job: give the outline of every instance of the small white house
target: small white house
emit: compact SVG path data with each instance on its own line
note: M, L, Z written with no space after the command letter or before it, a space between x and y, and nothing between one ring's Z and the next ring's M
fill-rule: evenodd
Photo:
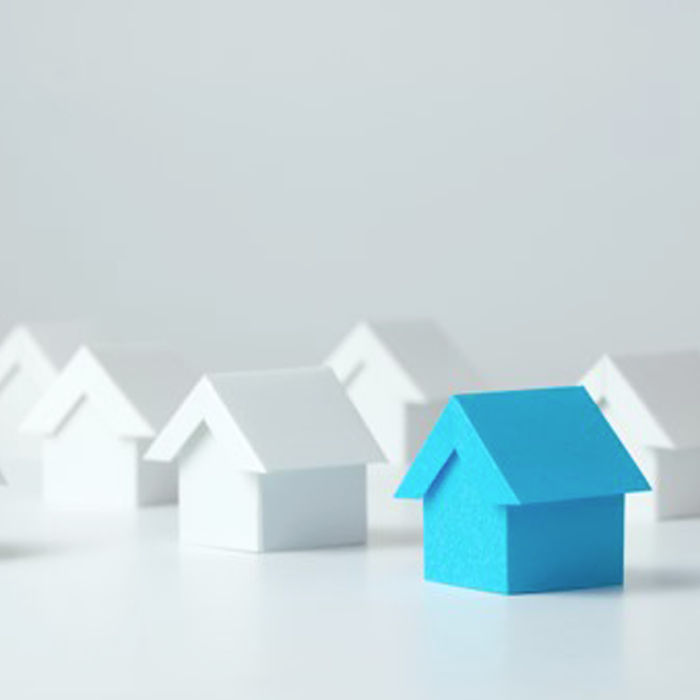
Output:
M391 463L404 466L413 459L440 415L449 397L454 394L481 389L482 384L456 345L433 321L426 319L411 319L377 322L364 322L355 327L338 346L326 362L335 372Z
M582 383L601 408L618 435L635 458L652 486L652 493L637 500L646 504L645 510L659 519L700 516L700 352L689 351L631 356L614 355L603 357L583 378Z
M23 424L22 430L43 439L43 496L48 503L94 508L111 507L134 507L177 501L177 480L174 470L159 469L142 461L143 452L174 410L179 400L195 383L197 377L168 352L155 346L127 347L81 347L35 406Z
M366 464L383 460L383 455L331 371L325 367L274 371L212 375L203 378L158 436L146 455L147 459L179 464L180 518L181 539L188 543L254 552L336 546L365 543L367 534L366 501Z
M40 438L20 433L19 426L68 361L81 345L94 339L99 334L95 328L83 323L48 323L16 326L5 337L0 344L0 466L6 474L11 487L29 494L37 494L40 487L40 468L42 444Z

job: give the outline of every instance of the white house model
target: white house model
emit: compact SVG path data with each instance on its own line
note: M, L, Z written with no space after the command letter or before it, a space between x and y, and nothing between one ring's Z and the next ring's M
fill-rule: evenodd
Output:
M173 356L158 347L93 347L81 347L32 410L22 427L23 431L40 436L43 440L43 496L48 503L94 508L142 506L176 501L177 479L174 471L143 463L142 454L177 406L179 399L195 384L196 376Z
M22 422L79 347L97 335L96 330L86 324L74 323L56 323L17 326L10 331L0 345L0 467L5 471L11 487L29 493L38 493L40 486L40 466L42 442L39 438L20 433L19 428Z
M326 361L346 388L347 392L391 463L403 465L411 461L437 420L449 397L454 394L480 389L481 383L461 352L435 323L427 319L405 320L361 323L351 331Z
M700 353L692 351L638 356L604 356L584 378L582 382L643 470L653 489L646 500L648 512L661 519L700 515Z
M366 541L366 464L383 460L381 452L333 374L327 367L204 376L148 450L147 459L179 464L180 528L182 542L253 552L358 544Z

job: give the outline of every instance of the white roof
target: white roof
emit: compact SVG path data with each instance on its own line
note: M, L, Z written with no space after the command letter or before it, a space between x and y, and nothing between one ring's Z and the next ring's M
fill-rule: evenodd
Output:
M640 444L651 447L680 449L700 446L700 353L696 351L684 351L659 354L606 356L583 378L583 383L596 401L606 403L621 418L634 437Z
M333 368L344 383L348 383L357 372L377 360L377 353L381 353L390 358L396 377L387 381L409 401L428 402L445 398L457 393L480 388L482 383L459 349L437 324L428 318L363 322L354 328L339 345L328 360L328 364Z
M80 348L32 411L22 426L22 431L46 435L57 432L79 403L86 399L92 400L118 436L129 437L153 437L162 427L173 412L179 402L196 381L196 375L171 353L157 346L93 346Z
M267 472L319 467L350 466L385 460L382 453L337 379L329 368L304 368L285 370L209 375L202 379L150 447L146 457L155 461L173 461L204 423L238 468Z

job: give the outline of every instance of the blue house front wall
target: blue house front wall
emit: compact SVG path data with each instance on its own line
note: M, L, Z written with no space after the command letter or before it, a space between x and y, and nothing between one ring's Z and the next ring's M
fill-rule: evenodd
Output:
M508 587L509 593L519 593L618 585L623 583L624 555L624 495L602 498L543 504L506 507L508 514Z
M432 485L424 500L424 573L426 580L436 582L490 591L507 592L508 585L507 568L507 512L505 508L485 502L478 495L483 491L478 487L479 477L454 453Z

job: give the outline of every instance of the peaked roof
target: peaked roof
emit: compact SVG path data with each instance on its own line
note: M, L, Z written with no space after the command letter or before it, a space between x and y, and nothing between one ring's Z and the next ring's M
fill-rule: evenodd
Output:
M338 381L329 368L305 368L262 372L235 373L205 376L191 393L151 446L146 457L155 461L173 461L204 423L239 468L263 472L308 468L358 465L383 460L383 455Z
M690 448L700 446L700 353L695 350L660 354L604 356L582 380L596 400L606 402L623 421L633 437L645 446L663 448Z
M195 382L196 375L167 350L154 345L140 346L93 346L80 348L49 388L22 425L23 432L47 435L56 433L82 400L91 399L118 436L152 438L171 415L180 399Z
M327 361L337 372L343 381L348 381L348 375L353 376L357 368L370 362L373 349L379 348L391 358L400 374L404 389L408 394L410 400L418 402L428 402L450 396L460 390L479 388L480 381L460 350L441 328L432 319L421 318L399 320L366 321L357 325L344 339Z
M485 393L453 397L398 490L397 498L421 498L425 496L453 453L457 452L467 469L473 468L484 497L494 503L514 505L600 497L650 489L646 480L586 390L579 387Z

